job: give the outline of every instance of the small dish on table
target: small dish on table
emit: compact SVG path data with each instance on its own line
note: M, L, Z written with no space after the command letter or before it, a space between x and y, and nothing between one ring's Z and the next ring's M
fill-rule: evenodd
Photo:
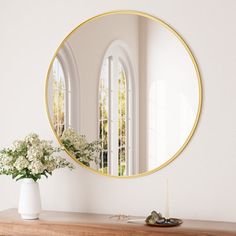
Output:
M174 218L168 218L162 217L162 215L161 214L156 212L157 211L153 211L152 210L151 215L148 216L145 221L148 226L166 227L170 227L177 226L183 223L184 222L180 219Z

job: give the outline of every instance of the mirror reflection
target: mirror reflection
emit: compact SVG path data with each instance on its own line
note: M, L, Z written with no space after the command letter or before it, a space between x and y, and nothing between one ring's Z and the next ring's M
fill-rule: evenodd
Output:
M159 168L177 156L187 143L195 128L199 115L201 95L200 80L194 61L184 42L179 39L174 31L160 21L144 14L136 13L112 13L97 17L76 28L63 42L59 48L50 66L47 82L47 103L50 122L57 136L69 153L81 163L100 173L117 176L127 176L138 175Z

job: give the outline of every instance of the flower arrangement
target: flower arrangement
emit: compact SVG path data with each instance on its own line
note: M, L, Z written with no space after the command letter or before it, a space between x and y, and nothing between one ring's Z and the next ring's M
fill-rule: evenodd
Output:
M62 150L62 149L53 147L51 141L41 140L37 134L33 133L26 136L24 140L18 140L14 142L12 148L4 149L0 151L0 174L11 175L13 179L19 180L25 178L32 178L35 182L43 176L48 177L48 175L52 175L52 173L55 169L68 167L70 169L74 168L72 164L61 157L54 155Z
M90 166L90 162L94 161L97 165L99 162L98 154L101 149L100 142L101 141L95 141L91 142L91 143L87 141L84 135L80 135L76 133L73 129L69 128L64 131L61 138L62 143L67 150L77 159L83 164L87 166Z

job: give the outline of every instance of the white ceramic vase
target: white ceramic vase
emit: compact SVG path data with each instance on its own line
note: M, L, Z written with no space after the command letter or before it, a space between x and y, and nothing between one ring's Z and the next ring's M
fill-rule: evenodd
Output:
M39 218L39 216L41 209L41 201L39 188L39 184L32 179L30 178L24 178L26 179L22 179L19 201L18 212L21 216L22 219L29 220L34 220Z

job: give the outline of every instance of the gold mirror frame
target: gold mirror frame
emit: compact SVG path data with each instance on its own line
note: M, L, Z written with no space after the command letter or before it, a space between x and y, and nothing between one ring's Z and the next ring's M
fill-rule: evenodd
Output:
M72 159L83 167L94 173L105 176L122 179L139 177L148 175L153 173L165 167L178 157L186 147L190 141L197 127L200 118L202 107L202 81L199 69L195 58L190 48L185 41L176 30L162 20L149 14L143 12L131 10L120 10L116 11L111 11L100 14L90 18L85 21L81 23L68 34L60 44L53 56L48 69L46 77L45 95L45 99L47 114L51 128L60 146L64 146L63 145L56 133L53 127L53 124L50 115L48 104L48 90L49 76L52 65L55 58L58 52L63 45L66 40L78 29L83 25L95 19L105 16L115 14L129 14L142 16L155 21L171 32L182 44L184 46L188 53L194 66L198 81L199 100L197 114L191 131L183 145L179 149L175 154L164 163L158 167L148 171L138 174L130 176L115 176L101 173L92 168L85 165L78 161L69 151L65 149L65 151Z

